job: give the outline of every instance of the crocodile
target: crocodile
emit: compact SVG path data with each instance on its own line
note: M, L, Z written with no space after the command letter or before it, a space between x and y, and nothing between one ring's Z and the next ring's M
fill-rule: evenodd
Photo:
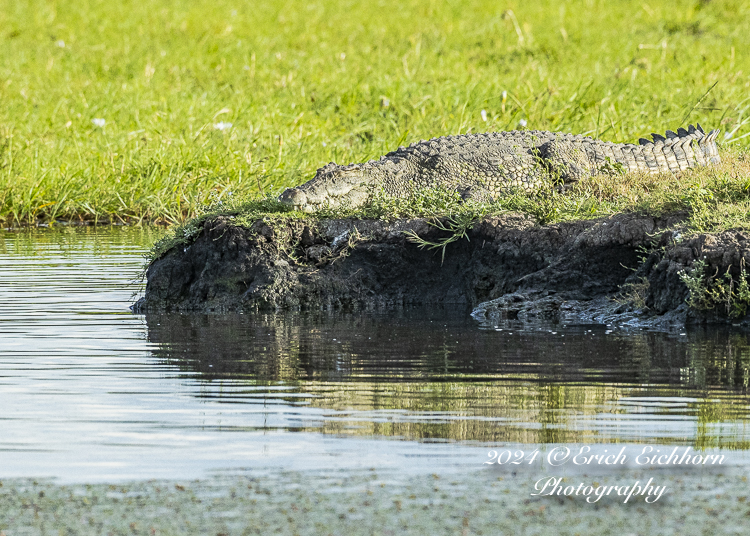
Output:
M638 145L607 142L584 136L556 132L529 130L456 135L424 140L389 153L377 160L347 165L338 165L332 162L318 170L314 178L298 187L286 189L278 198L280 202L301 211L310 212L323 208L346 207L354 208L367 203L373 193L380 190L387 196L405 197L419 189L441 186L459 192L463 198L490 201L500 194L514 189L533 190L552 182L572 183L588 176L623 172L680 173L690 168L720 163L716 142L719 130L707 132L698 124L672 131L667 129L666 135L652 134L652 139L640 138Z

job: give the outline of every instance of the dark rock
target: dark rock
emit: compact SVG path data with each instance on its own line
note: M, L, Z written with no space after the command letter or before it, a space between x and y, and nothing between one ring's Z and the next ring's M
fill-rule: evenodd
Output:
M300 243L304 246L312 246L315 242L314 236L312 232L308 226L305 226L302 232Z

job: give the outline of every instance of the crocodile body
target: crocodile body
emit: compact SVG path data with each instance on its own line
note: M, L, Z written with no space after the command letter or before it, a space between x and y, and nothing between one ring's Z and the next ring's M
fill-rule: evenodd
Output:
M487 201L504 192L513 189L532 190L556 180L568 183L596 174L619 172L677 173L693 167L711 165L720 161L716 145L717 129L706 134L700 125L681 128L676 132L667 131L665 136L652 134L653 140L641 138L638 145L605 142L585 136L543 131L518 131L446 136L416 143L389 153L379 159L360 164L338 165L331 163L318 170L314 178L301 186L285 190L279 198L280 202L306 212L311 212L320 208L344 206L355 207L366 203L374 191L382 190L389 196L404 197L418 189L439 186L458 190L463 197Z

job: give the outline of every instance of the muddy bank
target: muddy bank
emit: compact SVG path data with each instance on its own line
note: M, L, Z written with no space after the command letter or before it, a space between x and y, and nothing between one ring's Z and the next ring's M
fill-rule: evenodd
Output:
M734 231L682 238L680 213L660 218L626 213L603 219L569 222L540 226L528 217L513 213L477 222L464 238L447 245L443 259L439 251L421 248L407 237L409 231L432 243L451 235L420 218L392 222L361 220L302 220L258 221L248 228L234 225L228 217L207 220L192 242L171 249L148 268L146 294L133 308L139 312L190 311L216 312L291 309L313 310L324 309L357 310L399 306L453 304L474 308L477 319L490 322L497 318L530 319L675 323L710 321L739 323L741 318L730 319L720 305L704 312L687 308L688 288L679 275L682 270L690 272L699 258L705 262L708 275L731 273L738 280L742 263L750 264L750 233Z

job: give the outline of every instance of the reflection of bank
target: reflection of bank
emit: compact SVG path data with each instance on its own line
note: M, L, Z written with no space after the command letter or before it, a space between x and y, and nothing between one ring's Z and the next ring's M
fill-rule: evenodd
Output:
M285 404L290 412L313 412L287 421L281 428L333 433L494 442L534 443L639 441L737 448L750 444L742 427L750 414L743 389L747 388L750 351L747 335L723 330L695 331L686 336L647 332L613 333L601 327L533 326L509 323L495 329L479 329L472 320L451 318L451 311L413 309L384 314L324 313L309 314L203 315L146 315L150 342L155 343L154 355L204 383L199 396L235 403Z

